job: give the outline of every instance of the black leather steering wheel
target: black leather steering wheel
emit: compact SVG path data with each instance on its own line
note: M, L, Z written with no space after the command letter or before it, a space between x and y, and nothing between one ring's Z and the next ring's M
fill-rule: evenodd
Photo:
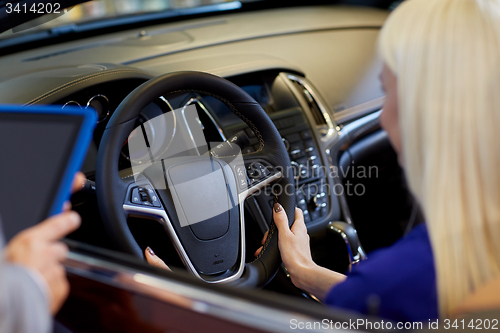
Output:
M106 127L100 143L96 168L96 190L99 209L107 231L120 249L143 259L143 253L128 227L127 218L131 213L124 208L129 202L130 191L135 185L133 179L120 179L118 167L120 152L124 143L133 129L139 115L144 108L158 98L172 93L193 92L214 97L223 102L233 113L244 121L254 132L259 141L260 147L256 152L243 155L244 162L260 161L274 169L273 178L282 190L277 196L277 200L283 207L289 218L289 226L293 224L295 213L295 191L293 174L289 172L281 172L281 177L275 177L279 170L291 170L289 157L280 135L270 118L258 103L238 86L222 78L210 74L198 72L177 72L156 77L139 86L124 99L113 114ZM234 284L253 287L260 287L265 285L273 278L280 266L281 262L278 246L277 229L272 221L264 248L258 258L250 263L244 263L244 246L241 242L244 237L244 230L236 230L243 236L238 238L240 243L236 249L243 258L240 274L237 279L231 280ZM172 205L167 192L156 190L161 201L161 206L134 210L134 215L147 217L155 216L164 223L166 218L171 225L176 224L176 216L170 210ZM171 237L178 237L179 228L170 228ZM209 282L219 282L226 279L222 276L212 278ZM263 186L270 183L264 179L254 186ZM196 251L187 255L194 256ZM161 178L165 175L156 175ZM244 213L242 209L238 213Z

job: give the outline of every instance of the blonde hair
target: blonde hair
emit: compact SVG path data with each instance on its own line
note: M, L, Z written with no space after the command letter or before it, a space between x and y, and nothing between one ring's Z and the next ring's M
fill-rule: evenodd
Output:
M445 318L472 292L500 273L500 0L407 0L392 13L380 34L379 47L382 58L397 77L399 114L405 170L410 188L422 207L426 220L434 255L440 316Z

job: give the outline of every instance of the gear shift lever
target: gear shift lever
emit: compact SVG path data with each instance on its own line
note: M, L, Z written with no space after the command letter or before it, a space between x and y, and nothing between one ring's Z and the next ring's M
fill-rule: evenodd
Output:
M366 259L366 256L359 241L359 239L356 230L352 225L345 222L335 221L328 224L327 230L329 233L333 233L337 234L341 236L345 242L347 249L349 257L350 264L349 265L349 270L351 270L352 266L358 263L362 260Z

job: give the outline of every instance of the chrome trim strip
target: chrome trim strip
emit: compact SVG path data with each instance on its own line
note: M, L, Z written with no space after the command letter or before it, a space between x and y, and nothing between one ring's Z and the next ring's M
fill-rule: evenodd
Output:
M338 123L346 122L359 117L364 116L370 113L374 110L380 110L385 100L385 96L383 96L355 106L350 108L339 111L334 111L334 120Z
M330 168L338 167L338 161L333 161L331 157L331 151L334 151L349 143L356 138L356 134L361 129L362 131L365 127L369 127L371 122L378 120L382 111L381 110L365 116L344 126L337 126L336 129L338 134L337 138L331 146L331 147L325 150ZM348 205L344 195L338 195L337 197L346 222L354 226ZM339 184L339 178L334 178L333 180L335 184ZM359 253L363 253L363 257L367 258L363 250Z
M109 102L109 100L105 95L99 94L93 96L88 100L85 108L88 108L93 100L98 97L102 97L107 101L108 105L107 111L105 116L100 119L98 119L97 123L99 123L107 119L110 113Z
M241 298L228 295L205 288L192 285L187 282L183 282L165 277L159 277L149 273L138 273L129 267L104 260L76 253L70 252L64 264L68 272L96 281L122 289L146 295L154 299L199 313L223 320L269 332L289 332L291 320L295 319L299 322L318 321L319 319L304 315L299 312L294 312L278 309ZM326 332L330 330L313 328L310 332Z
M247 190L239 194L239 199L241 203L243 201L251 195L273 182L281 178L282 177L282 173L280 172L276 172L276 173L263 180L256 184L252 186Z
M170 109L170 111L173 111L173 109L171 105L167 99L163 96L160 96L159 99L163 101Z
M312 98L317 105L324 118L329 130L328 129L329 135L335 128L334 122L328 110L324 105L321 100L316 93L312 86L306 78L302 78L295 75L290 74L286 74L287 78L292 81L296 82L302 86L305 90Z
M136 217L145 217L153 219L161 223L166 229L182 261L188 270L190 272L196 277L208 283L229 283L238 279L242 276L245 266L246 245L245 238L244 202L251 195L260 189L268 185L282 176L281 172L278 172L261 181L238 195L240 220L240 261L238 269L234 275L218 280L206 280L198 273L178 237L173 226L164 209L130 204L123 204L123 209L128 215Z
M349 260L349 273L352 269L352 265L358 262L359 262L359 258L356 262L352 252L352 250L346 234L341 230L332 226L329 226L329 228L339 234L343 239L347 248Z
M364 251L364 250L361 245L358 248L359 256L360 254L360 259L363 260L367 259L367 256L365 252Z
M356 139L356 136L363 133L367 129L371 128L373 123L379 119L382 109L365 116L344 126L337 126L336 129L338 134L337 138L330 148L325 150L330 168L338 167L338 161L333 161L331 157L331 152L337 150ZM345 196L341 194L336 196L338 198L340 206L346 222L354 227L355 227ZM365 260L367 257L360 242L358 249L360 260ZM335 184L339 183L340 179L334 177L333 180Z
M361 260L365 260L367 258L361 245L360 243L357 249L359 253L355 256L353 256L352 251L352 249L347 236L344 231L335 227L331 225L327 227L339 234L343 239L346 245L348 251L349 261L350 261L349 266L349 272L351 271L353 266L357 265Z
M173 226L164 209L145 207L128 204L124 204L123 207L124 211L131 216L140 217L147 217L158 221L166 228L171 239L182 261L188 270L190 272L196 277L207 283L228 283L237 280L243 274L245 263L245 238L244 215L244 208L243 206L244 202L240 202L240 227L241 231L240 246L241 244L240 253L240 262L238 270L234 275L218 280L213 281L202 278L191 261L177 235Z
M357 136L359 131L362 131L368 128L372 127L370 123L374 121L378 121L379 117L383 110L379 110L363 117L348 124L344 126L338 126L337 129L339 136L339 140L344 140L348 138L350 141L355 140ZM342 144L349 143L347 142L342 142Z
M81 103L76 102L78 101L71 100L67 102L60 108L64 109L64 108L72 103L81 108L82 108L80 104Z

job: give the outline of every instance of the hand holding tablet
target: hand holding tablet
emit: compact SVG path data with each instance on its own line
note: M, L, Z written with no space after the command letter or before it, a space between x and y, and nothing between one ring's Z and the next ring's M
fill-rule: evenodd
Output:
M51 314L57 313L69 293L69 286L63 264L69 249L60 239L79 228L81 221L80 216L75 212L69 211L70 206L67 202L71 192L81 189L85 181L85 176L79 170L86 154L96 122L96 114L89 109L69 108L62 109L54 106L25 107L11 106L0 106L0 151L2 155L0 166L0 215L5 236L9 242L5 250L5 256L8 262L20 265L39 275L42 283L46 283L46 288Z
M17 234L8 244L5 252L6 258L9 262L23 266L34 271L41 276L47 285L47 290L49 298L50 313L56 314L69 294L69 287L64 268L62 263L65 259L68 252L68 247L59 240L74 231L80 226L81 220L79 215L75 212L69 211L69 206L67 211L53 216L42 222ZM82 173L77 173L74 180L73 187L73 193L82 188L85 178Z
M49 217L62 211L64 202L69 199L72 184L75 173L79 170L86 155L87 149L92 137L97 118L96 113L91 109L84 109L67 107L63 109L55 106L20 107L18 106L0 106L0 151L2 155L0 166L0 216L3 226L5 238L9 240L20 231L32 226Z

